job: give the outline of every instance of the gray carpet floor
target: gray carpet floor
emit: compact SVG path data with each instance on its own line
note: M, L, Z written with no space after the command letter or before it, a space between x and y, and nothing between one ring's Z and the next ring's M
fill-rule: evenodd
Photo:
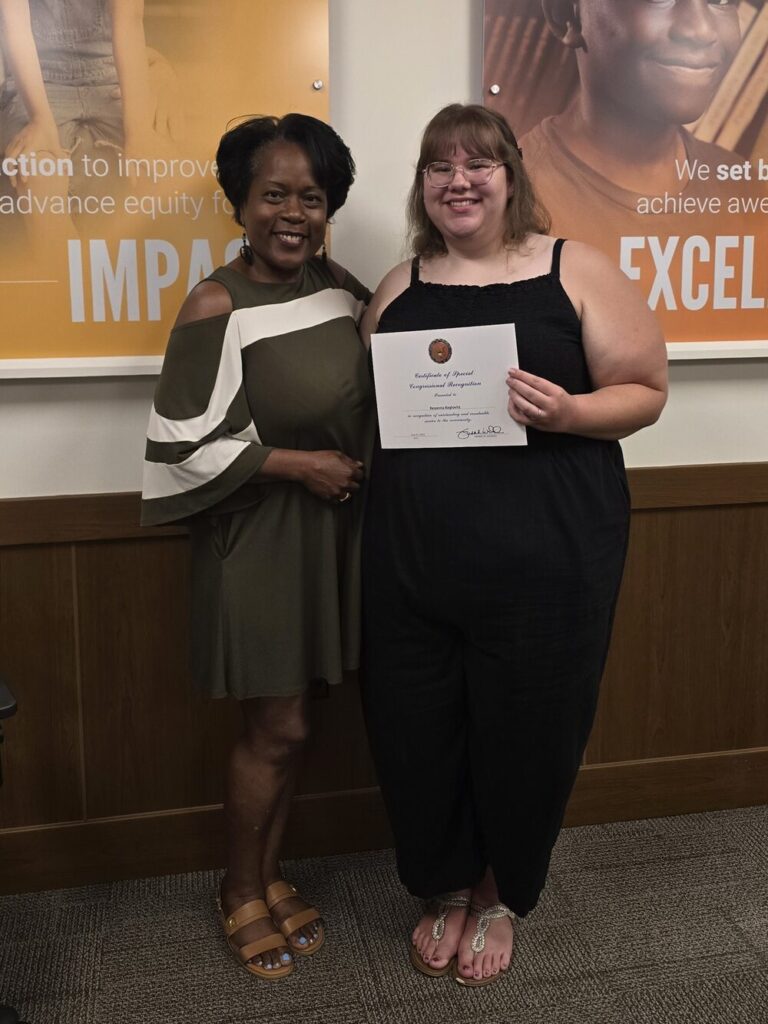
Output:
M768 808L762 807L565 830L558 843L548 886L537 909L519 927L515 962L504 980L483 990L465 990L449 979L425 979L408 965L405 946L419 906L399 888L390 851L287 863L286 874L322 907L328 923L328 942L322 953L299 963L293 976L278 983L261 983L238 968L226 950L214 916L215 871L0 898L0 1002L11 1001L30 1024L290 1024L307 1021L323 1024L738 1024L768 1024Z

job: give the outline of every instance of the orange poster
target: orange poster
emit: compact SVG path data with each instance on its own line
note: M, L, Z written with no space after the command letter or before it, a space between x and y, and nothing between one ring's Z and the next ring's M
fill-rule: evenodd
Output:
M605 251L642 289L671 342L747 342L768 339L768 6L761 0L485 0L484 88L487 104L506 115L521 144L525 164L552 219L552 234L588 242Z
M215 152L219 138L230 123L243 117L298 110L327 120L328 30L327 0L220 0L216 4L201 0L0 0L0 294L3 328L0 337L0 360L151 356L163 353L169 328L186 292L214 268L232 258L240 244L240 231L215 176Z

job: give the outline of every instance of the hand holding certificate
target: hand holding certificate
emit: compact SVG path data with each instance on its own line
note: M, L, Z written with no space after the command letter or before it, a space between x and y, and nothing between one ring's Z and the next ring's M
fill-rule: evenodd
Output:
M509 368L519 366L514 323L428 331L396 332L373 335L371 341L382 448L431 448L527 445L526 429L508 416L506 376Z

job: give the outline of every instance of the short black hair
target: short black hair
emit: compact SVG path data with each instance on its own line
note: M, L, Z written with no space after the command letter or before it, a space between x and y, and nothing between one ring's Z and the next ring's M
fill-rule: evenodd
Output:
M242 225L240 211L246 201L252 180L258 172L262 155L267 146L278 141L294 142L306 152L317 184L326 192L329 218L344 204L355 175L355 164L349 149L338 134L328 124L314 117L298 113L289 113L282 117L266 116L255 117L239 123L222 136L216 154L217 178L227 198L235 209L234 219Z

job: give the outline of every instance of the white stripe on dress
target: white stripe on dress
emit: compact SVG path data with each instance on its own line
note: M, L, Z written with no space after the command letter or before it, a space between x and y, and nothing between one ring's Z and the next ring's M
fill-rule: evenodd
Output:
M344 289L327 289L315 294L272 305L243 308L233 311L226 328L217 376L206 411L199 416L181 420L170 419L159 415L153 405L148 428L148 439L160 442L195 442L206 436L222 422L242 382L242 350L261 339L294 332L320 325L333 319L350 316L357 322L365 304Z
M286 302L238 309L236 313L241 323L241 335L243 348L263 338L301 331L341 317L350 316L357 321L365 305L344 289L326 289L311 295Z
M202 485L223 473L245 449L249 443L229 436L223 436L205 445L194 452L183 462L171 465L162 463L145 462L143 478L143 496L145 500L168 497L184 493Z
M248 426L238 433L231 435L236 439L261 444L261 439L252 420Z

